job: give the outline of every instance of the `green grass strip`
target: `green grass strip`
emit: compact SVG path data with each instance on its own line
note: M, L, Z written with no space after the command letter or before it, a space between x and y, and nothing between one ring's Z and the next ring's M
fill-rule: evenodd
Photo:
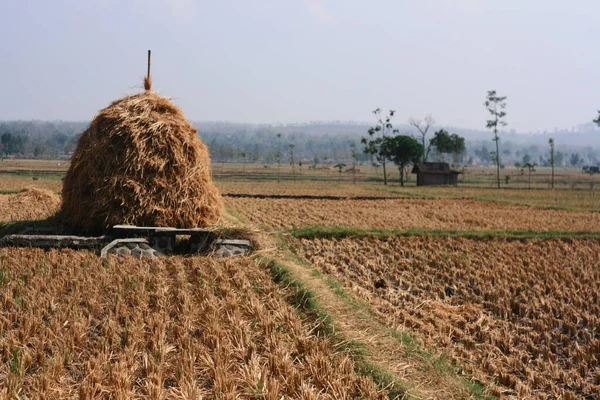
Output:
M318 332L328 335L332 335L334 331L331 317L319 306L318 301L314 293L310 290L300 281L295 279L288 267L272 259L261 258L270 274L273 281L281 287L285 288L287 292L286 301L304 314L319 322Z
M264 263L274 282L287 291L286 301L297 309L303 314L319 322L317 331L330 337L334 347L341 351L346 352L355 363L355 371L361 375L371 377L380 389L386 389L389 399L401 399L406 398L407 390L405 384L384 368L374 365L368 361L368 355L363 344L355 341L348 341L335 332L331 316L321 308L314 293L310 290L300 281L294 278L289 268L275 260L262 257L258 259Z

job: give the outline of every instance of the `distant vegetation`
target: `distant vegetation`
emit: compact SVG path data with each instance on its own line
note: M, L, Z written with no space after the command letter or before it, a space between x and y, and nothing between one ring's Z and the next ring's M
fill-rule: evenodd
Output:
M274 125L260 125L219 122L213 123L195 123L201 138L209 147L213 162L227 162L276 164L279 151L281 162L287 163L290 158L290 143L294 144L294 161L308 166L322 164L333 166L339 163L365 165L375 161L370 155L354 150L356 158L352 156L353 149L352 144L359 145L361 137L365 136L369 128L368 123L335 122L312 122L304 124ZM600 158L600 133L595 124L591 123L566 131L544 132L536 134L518 134L513 131L503 131L499 133L502 139L501 156L501 166L522 163L525 156L540 166L549 166L550 151L547 140L552 136L555 144L555 167L598 165ZM66 159L75 147L78 136L87 126L87 122L41 121L0 121L0 157L11 156L25 158ZM493 165L492 150L495 146L488 132L436 125L435 131L443 130L465 137L465 152L454 161L461 165ZM420 133L411 124L398 124L394 126L402 134L416 137L421 141ZM443 160L444 155L432 147L428 157L429 161Z

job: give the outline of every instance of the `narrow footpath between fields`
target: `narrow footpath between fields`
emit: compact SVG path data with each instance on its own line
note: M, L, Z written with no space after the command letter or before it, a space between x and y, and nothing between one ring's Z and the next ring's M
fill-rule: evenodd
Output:
M367 374L373 376L386 375L396 381L400 381L406 393L400 398L413 399L478 399L491 398L484 395L485 389L479 382L470 382L467 377L460 376L455 368L442 361L442 357L419 347L409 332L394 330L379 323L368 305L347 294L335 280L321 274L309 265L298 259L288 248L286 234L261 230L227 212L225 219L227 224L249 229L255 242L259 245L258 256L276 261L287 269L295 280L299 282L316 297L320 309L331 317L333 327L336 335L344 339L343 343L338 345L343 352L345 348L361 348L361 360L355 360L357 367Z

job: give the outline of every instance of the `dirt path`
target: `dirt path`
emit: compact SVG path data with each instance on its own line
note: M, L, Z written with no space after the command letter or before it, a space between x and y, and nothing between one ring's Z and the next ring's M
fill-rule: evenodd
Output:
M369 361L383 370L387 370L406 384L409 398L424 399L466 399L472 397L472 392L462 384L453 372L437 370L431 361L426 359L422 354L415 350L414 344L403 344L401 340L394 336L391 329L380 324L369 311L366 305L358 305L351 300L347 300L335 293L331 287L321 277L314 274L312 268L305 267L299 263L284 256L277 260L290 269L295 278L303 282L305 286L315 294L322 309L332 317L335 330L348 340L357 341L365 346Z
M332 318L335 331L348 341L354 341L364 346L368 362L383 371L387 371L404 383L408 391L405 398L420 399L466 399L475 398L474 394L456 374L452 369L436 367L433 357L428 357L413 343L402 343L402 332L395 332L378 322L367 304L362 303L343 293L328 284L325 277L315 271L312 267L303 265L292 253L277 245L282 240L279 233L261 231L252 225L243 223L233 215L228 215L227 219L229 223L250 228L259 247L258 254L273 259L287 267L295 279L302 282L317 297L320 307Z

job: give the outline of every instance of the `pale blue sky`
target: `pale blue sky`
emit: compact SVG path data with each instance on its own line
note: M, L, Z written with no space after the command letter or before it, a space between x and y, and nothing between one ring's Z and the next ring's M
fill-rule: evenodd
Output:
M265 0L225 1L159 0L0 0L0 119L39 119L90 120L98 110L124 94L138 92L145 72L146 50L153 49L154 90L173 98L189 119L246 122L298 122L314 120L347 120L370 121L373 108L397 109L397 122L431 113L440 124L484 129L487 114L482 104L487 90L494 89L508 97L508 127L521 131L570 127L593 119L600 104L600 54L596 48L600 33L600 0L408 0L384 1L332 0Z

